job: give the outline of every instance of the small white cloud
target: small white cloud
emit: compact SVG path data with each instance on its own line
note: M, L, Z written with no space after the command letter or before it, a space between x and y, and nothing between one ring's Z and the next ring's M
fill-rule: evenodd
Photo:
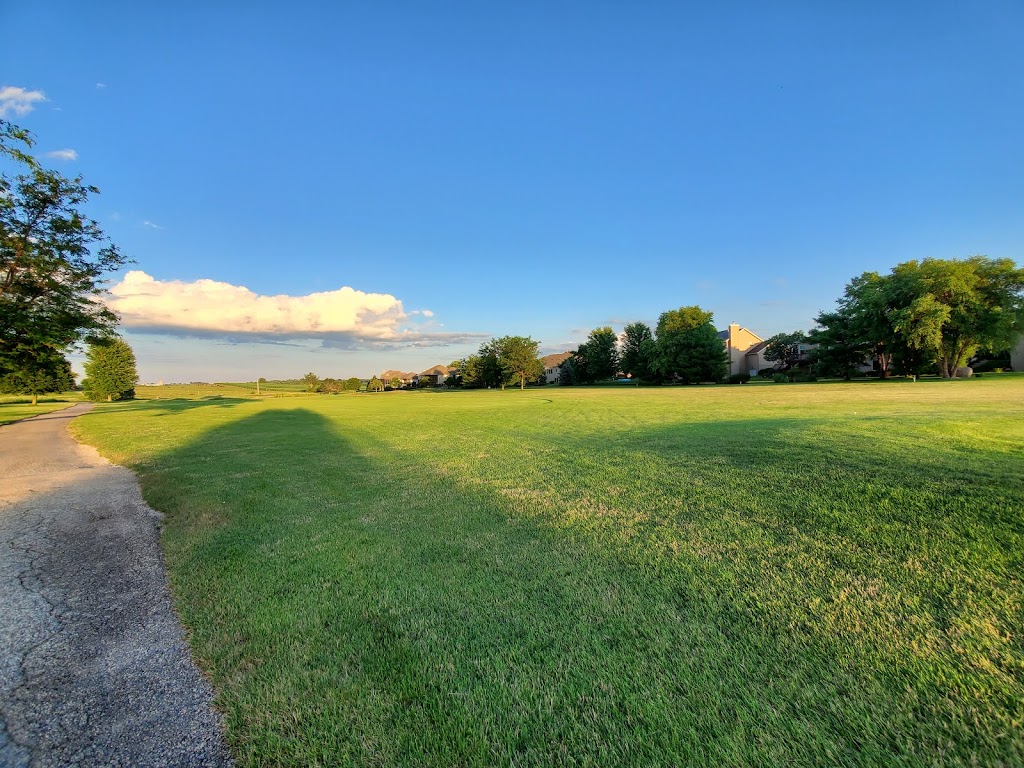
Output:
M33 110L37 102L47 101L44 93L38 90L28 91L20 87L4 86L0 88L0 117L5 117L11 113L18 116L24 116Z
M425 309L421 311L421 313L424 317L431 318L434 316L434 312L430 310L426 309Z
M142 224L144 227L157 230L161 230L165 228L164 227L152 222L148 220L144 220Z
M94 87L98 90L106 89L108 87L107 84L101 82L97 82Z
M73 149L63 149L47 152L46 157L53 159L68 161L78 160L78 153Z

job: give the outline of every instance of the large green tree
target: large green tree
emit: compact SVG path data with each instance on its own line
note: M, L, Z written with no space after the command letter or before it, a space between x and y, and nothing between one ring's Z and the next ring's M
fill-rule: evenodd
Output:
M728 356L713 324L713 314L702 309L698 306L689 306L663 313L659 318L656 331L657 351L656 369L659 375L667 379L674 379L686 384L708 381L718 382L724 380L728 369Z
M859 351L867 351L876 359L881 375L886 376L894 363L904 372L915 373L934 363L942 376L949 377L980 347L1007 348L1024 334L1024 272L1011 260L976 256L962 260L927 259L898 264L887 276L869 271L853 279L846 287L835 312L818 315L821 332L832 338L831 355L852 357Z
M527 380L533 381L543 373L543 365L538 356L539 342L533 340L529 337L515 336L506 336L494 340L494 349L501 374L501 387L504 388L506 384L518 381L521 389L525 389L525 384Z
M807 341L806 333L798 330L793 332L776 334L767 340L764 352L764 359L774 363L777 370L788 371L797 366L802 358L801 346Z
M606 326L593 329L588 336L587 341L580 345L574 354L576 362L577 376L580 383L587 383L595 381L601 381L613 378L619 370L618 337L611 327Z
M626 326L622 335L620 345L620 364L623 371L635 379L648 380L655 378L655 366L657 349L652 330L644 322L636 322Z
M1024 269L1019 269L1012 260L976 256L963 260L926 259L920 262L912 261L896 265L891 274L892 294L899 299L892 309L892 323L909 349L935 356L941 376L952 377L980 346L1010 347L1024 334Z
M98 300L103 276L127 263L96 222L82 212L88 201L99 190L77 177L69 179L55 171L43 168L29 153L35 141L30 133L0 119L0 157L7 165L0 174L0 375L32 371L33 361L53 353L63 355L68 347L87 338L112 335L118 317Z
M821 376L837 376L848 380L861 370L869 356L869 347L858 334L858 329L849 314L838 312L821 312L815 320L819 326L808 333L808 342L813 345L811 356L815 372Z
M34 355L24 357L19 368L0 377L0 394L22 394L31 396L33 406L37 404L39 395L43 394L68 391L74 388L74 377L68 360L62 355L44 346Z
M103 400L107 401L133 399L135 394L134 388L138 379L135 355L130 346L122 339L116 337L90 342L84 367L86 377L82 383L84 394L91 400Z

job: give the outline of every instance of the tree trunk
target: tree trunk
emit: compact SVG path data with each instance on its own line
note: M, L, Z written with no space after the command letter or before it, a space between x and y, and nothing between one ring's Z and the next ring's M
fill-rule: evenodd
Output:
M521 391L526 389L525 388L525 373L521 373L520 375L521 381Z
M31 395L32 399L31 406L36 406L38 402L38 395L34 393Z
M108 394L106 397L106 401L108 402L112 402L112 395Z

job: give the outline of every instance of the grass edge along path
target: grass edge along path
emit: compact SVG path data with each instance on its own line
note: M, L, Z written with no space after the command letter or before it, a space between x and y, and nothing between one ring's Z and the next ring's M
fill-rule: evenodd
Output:
M20 421L67 408L81 401L80 396L67 399L61 397L40 397L38 403L33 406L28 398L16 397L0 399L0 426Z
M982 383L638 390L542 390L524 393L408 394L266 402L221 400L131 404L103 409L79 422L82 436L141 471L148 501L168 514L164 542L178 606L218 690L236 756L242 764L557 764L901 765L1018 764L1023 759L1024 677L1021 510L1024 424L1020 383Z

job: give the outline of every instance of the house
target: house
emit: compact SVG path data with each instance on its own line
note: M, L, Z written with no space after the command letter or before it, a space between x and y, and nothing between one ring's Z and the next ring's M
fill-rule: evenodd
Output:
M443 365L436 365L426 370L413 376L413 384L419 386L443 386L450 372L448 367Z
M402 386L407 386L413 382L415 374L410 372L404 372L397 370L386 370L381 373L379 377L381 381L385 383L385 385L390 386L390 382L396 378L400 381Z
M761 369L774 367L774 364L764 359L764 353L767 342L751 331L735 323L731 323L726 330L719 331L718 336L722 340L728 355L728 375L745 374L756 376Z
M554 383L558 383L560 379L560 367L563 362L572 356L573 352L567 351L560 353L553 354L540 358L544 368L545 381L549 384Z
M1011 352L1011 365L1014 371L1020 372L1024 372L1024 337L1022 337L1016 346Z

